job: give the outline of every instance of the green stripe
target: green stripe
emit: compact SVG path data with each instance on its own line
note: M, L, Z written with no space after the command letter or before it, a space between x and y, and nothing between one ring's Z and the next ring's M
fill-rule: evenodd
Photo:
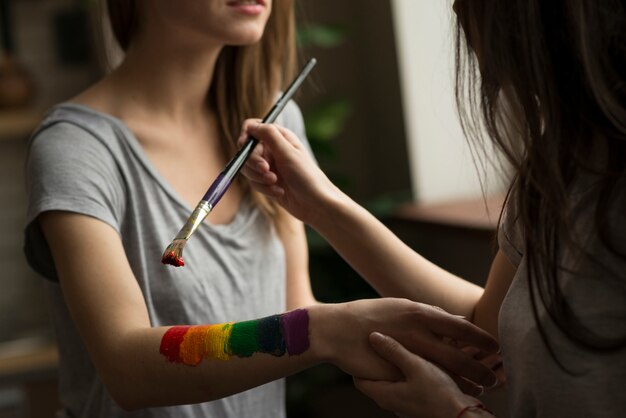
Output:
M229 342L231 354L241 357L250 357L255 352L259 351L259 345L257 335L258 321L255 320L240 322L233 324Z

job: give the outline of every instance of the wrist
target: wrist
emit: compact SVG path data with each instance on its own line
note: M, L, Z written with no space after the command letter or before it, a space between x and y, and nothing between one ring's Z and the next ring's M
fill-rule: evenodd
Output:
M331 305L321 304L308 307L310 321L309 326L309 337L311 354L317 363L325 362L329 362L329 353L327 347L328 333L327 328L330 321L330 312L332 309Z
M336 221L349 206L354 203L350 198L337 187L331 183L330 187L325 188L323 194L316 200L319 202L314 211L311 211L311 218L306 223L319 232L324 234L324 231L335 227Z
M495 416L492 412L483 405L483 403L475 398L466 395L464 398L455 403L455 409L454 415L449 415L450 417L461 418L494 418Z
M336 346L340 332L337 330L342 328L341 324L345 322L341 319L344 314L342 308L343 304L318 304L308 308L310 319L310 327L309 331L310 339L310 347L312 355L316 362L331 363L335 363L339 351Z

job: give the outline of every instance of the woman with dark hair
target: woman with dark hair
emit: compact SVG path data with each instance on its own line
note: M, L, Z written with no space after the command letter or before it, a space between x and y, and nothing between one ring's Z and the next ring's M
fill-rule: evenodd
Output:
M486 384L496 380L490 369L443 343L441 336L466 340L490 352L498 347L488 334L465 321L431 307L399 299L384 299L333 305L317 304L312 295L308 274L306 241L302 224L243 182L234 183L184 252L189 264L182 270L160 264L161 252L190 214L193 207L233 153L242 119L265 114L291 75L294 62L294 21L292 0L108 0L108 9L114 35L125 54L123 62L93 87L52 109L30 141L27 163L29 206L25 251L31 266L45 277L59 346L61 417L284 417L284 376L326 360L354 375L374 379L398 377L396 369L378 357L367 343L367 335L374 330L389 333L417 352L476 382ZM280 122L298 132L306 149L302 119L296 104L289 103Z
M408 248L372 216L335 188L303 151L294 134L283 128L247 122L246 131L264 142L244 169L254 188L274 198L291 213L319 231L382 295L398 295L433 304L471 319L474 323L500 338L512 417L622 417L626 411L626 398L619 389L626 376L626 3L618 0L476 0L457 0L457 99L466 136L476 141L486 137L501 150L515 172L501 217L498 236L499 247L484 290L468 284L433 265ZM404 380L395 382L355 379L358 387L388 409L409 417L450 417L491 416L475 399L461 393L448 376L432 364L411 353L391 338L374 332L369 339L380 354L404 372Z

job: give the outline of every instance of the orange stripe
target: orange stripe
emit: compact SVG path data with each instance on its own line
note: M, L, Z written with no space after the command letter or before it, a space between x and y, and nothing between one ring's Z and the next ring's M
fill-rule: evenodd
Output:
M194 366L199 365L205 355L205 341L207 329L212 326L192 326L187 332L184 337L183 341L180 346L180 359L185 364Z

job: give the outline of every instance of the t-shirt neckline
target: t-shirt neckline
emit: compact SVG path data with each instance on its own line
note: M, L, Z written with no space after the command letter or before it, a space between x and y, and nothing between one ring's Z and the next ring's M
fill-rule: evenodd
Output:
M148 173L174 202L183 208L190 215L195 208L190 207L189 205L165 179L156 168L149 159L135 135L125 122L118 118L112 115L83 104L74 102L64 102L53 107L57 109L66 109L68 108L88 113L104 119L113 125L126 139L132 151ZM236 227L242 220L242 215L245 210L250 208L249 195L247 192L242 198L238 208L230 222L217 224L205 221L203 224L206 228L217 230L226 230Z

